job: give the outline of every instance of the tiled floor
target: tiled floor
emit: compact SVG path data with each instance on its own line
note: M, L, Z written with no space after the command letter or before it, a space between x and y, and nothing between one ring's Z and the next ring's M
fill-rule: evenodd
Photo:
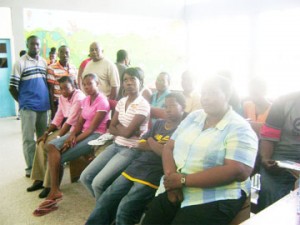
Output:
M59 204L59 209L56 211L42 217L34 217L32 213L36 207L40 204L42 200L38 198L39 191L29 193L25 190L33 183L30 179L25 177L25 164L22 149L21 128L20 126L21 122L12 117L10 118L0 118L0 174L0 225L74 225L83 225L94 206L94 200L80 183L70 183L68 169L66 169L64 179L61 188L64 194L64 198Z

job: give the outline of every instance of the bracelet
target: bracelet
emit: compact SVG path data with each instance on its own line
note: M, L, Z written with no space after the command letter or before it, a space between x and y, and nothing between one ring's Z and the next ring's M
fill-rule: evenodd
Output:
M62 136L57 135L59 136L56 136L56 139L60 138Z

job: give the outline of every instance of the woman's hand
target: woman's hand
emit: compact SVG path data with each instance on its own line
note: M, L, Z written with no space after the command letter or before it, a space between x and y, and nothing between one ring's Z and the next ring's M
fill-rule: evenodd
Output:
M164 184L165 188L167 191L180 188L182 187L182 185L180 181L181 179L181 174L177 173L172 173L169 175L165 175L164 178Z
M183 200L183 194L181 189L176 189L168 191L167 192L168 200L175 205L180 204Z
M62 153L69 149L70 148L75 146L76 144L76 136L75 134L71 134L66 141L65 141L63 146L60 151Z

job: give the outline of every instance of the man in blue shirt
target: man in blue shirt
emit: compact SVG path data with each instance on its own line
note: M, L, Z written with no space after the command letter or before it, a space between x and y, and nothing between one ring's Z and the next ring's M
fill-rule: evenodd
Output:
M47 112L50 108L49 99L49 93L46 78L47 63L43 58L39 56L40 44L40 39L36 36L31 36L27 38L27 43L28 53L20 58L15 64L11 77L9 90L14 99L19 103L20 109L23 144L23 151L27 167L25 170L26 172L26 177L30 177L35 150L35 138L34 140L35 131L38 139L46 131L47 125Z

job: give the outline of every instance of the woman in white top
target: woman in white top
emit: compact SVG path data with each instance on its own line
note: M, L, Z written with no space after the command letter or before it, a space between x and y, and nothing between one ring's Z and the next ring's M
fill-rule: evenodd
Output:
M109 132L115 136L115 140L113 144L107 147L82 173L80 179L83 183L96 199L97 199L113 181L131 162L134 159L141 153L134 148L137 144L140 136L146 132L148 128L149 117L150 113L150 106L140 93L143 87L143 77L137 68L127 68L122 77L122 84L127 95L118 102L116 106L114 115L109 128Z

